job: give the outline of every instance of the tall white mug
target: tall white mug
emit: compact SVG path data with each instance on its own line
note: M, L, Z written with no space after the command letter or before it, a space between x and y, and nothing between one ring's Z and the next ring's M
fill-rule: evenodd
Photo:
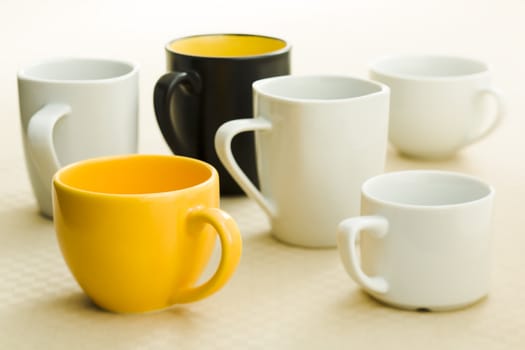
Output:
M501 92L492 86L490 67L481 61L460 57L433 55L399 55L380 58L371 64L370 78L381 82L391 87L391 96L389 138L391 143L401 153L408 156L424 159L450 158L464 147L483 139L496 129L505 112L505 104ZM489 106L489 100L495 101L493 111Z
M370 294L375 298L392 306L409 309L440 310L456 309L470 305L487 295L489 290L491 226L494 191L490 186L475 178L462 174L429 170L413 170L382 174L367 180L362 187L362 215L343 220L338 228L338 246L342 262L350 276Z
M60 167L83 159L107 155L136 153L138 142L138 76L139 68L137 64L118 60L87 58L59 58L37 63L18 71L18 89L24 149L27 167L33 190L41 213L48 217L52 217L51 183L53 175Z
M244 191L259 204L271 219L272 233L278 240L294 245L309 247L336 247L335 229L339 221L349 215L357 215L359 211L361 185L367 178L383 172L386 152L388 121L389 88L379 83L343 76L297 76L289 75L258 80L253 84L254 104L254 118L233 120L222 125L216 133L215 146L219 159ZM255 131L256 159L261 191L254 186L238 166L231 151L231 143L234 136L245 131Z

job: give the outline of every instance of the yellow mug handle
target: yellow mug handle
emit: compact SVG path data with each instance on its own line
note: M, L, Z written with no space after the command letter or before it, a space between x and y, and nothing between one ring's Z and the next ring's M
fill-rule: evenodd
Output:
M233 218L225 212L217 208L199 208L191 211L188 217L188 225L208 223L216 230L220 240L222 252L220 263L214 275L206 282L198 286L181 291L175 298L175 303L187 303L196 301L204 298L214 293L224 286L225 283L231 278L239 263L242 252L242 244L241 235L237 225Z

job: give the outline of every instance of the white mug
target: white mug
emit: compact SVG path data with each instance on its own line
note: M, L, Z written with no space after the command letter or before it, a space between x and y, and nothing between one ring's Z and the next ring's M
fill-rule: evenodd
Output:
M53 175L60 167L83 159L106 155L136 153L138 144L138 64L116 60L84 58L59 58L37 63L18 71L18 87L21 119L26 162L33 190L42 214L52 218L51 182Z
M389 95L388 87L371 81L342 76L295 76L289 75L258 80L253 84L254 102L254 118L233 120L222 125L216 133L215 146L219 159L244 191L261 206L271 219L272 233L278 240L291 244L308 247L336 247L335 228L338 222L350 213L358 214L360 203L360 185L369 177L383 172L386 154ZM231 151L231 143L234 136L245 131L255 131L256 149L256 160L261 192L254 186L238 166Z
M387 304L400 308L430 310L445 310L465 307L483 298L489 292L491 225L494 191L490 186L473 177L457 173L428 170L414 170L382 174L366 181L362 188L362 216L346 219L341 222L338 229L338 246L342 262L349 275L373 297Z
M462 148L480 140L495 130L505 112L505 105L501 93L492 86L489 67L484 63L477 60L459 57L432 55L400 55L381 58L371 64L370 78L382 82L391 88L391 98L389 136L390 141L400 153L417 158L435 159L451 157ZM492 98L496 101L497 109L494 113L488 111L484 102L487 97Z

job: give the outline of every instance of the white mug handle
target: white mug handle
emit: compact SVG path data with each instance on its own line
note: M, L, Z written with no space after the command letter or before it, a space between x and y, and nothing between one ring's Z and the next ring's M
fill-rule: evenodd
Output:
M474 143L484 138L494 131L499 125L506 113L506 103L502 93L498 89L489 87L479 90L479 93L483 95L488 95L492 97L496 102L497 106L497 112L493 117L490 125L483 129L469 136L464 144L469 144Z
M362 230L366 230L366 233L374 235L379 238L383 238L387 234L389 225L386 218L379 216L363 216L359 217L355 217L343 220L338 227L337 238L338 248L342 262L348 274L360 285L374 292L383 294L389 291L389 283L384 277L378 276L369 276L360 268L360 260L357 253L356 244Z
M53 131L56 124L63 117L71 112L70 106L63 104L47 104L35 113L31 118L29 122L27 131L29 151L32 160L36 168L42 179L51 180L56 171L60 168L60 164L56 154L53 139Z
M256 201L269 217L275 217L275 206L266 198L262 194L250 180L239 166L232 153L231 146L232 141L235 136L240 133L250 131L267 131L272 129L272 124L268 120L261 118L248 118L244 119L237 119L226 122L219 127L215 135L215 149L219 159L232 177L246 193L249 197Z

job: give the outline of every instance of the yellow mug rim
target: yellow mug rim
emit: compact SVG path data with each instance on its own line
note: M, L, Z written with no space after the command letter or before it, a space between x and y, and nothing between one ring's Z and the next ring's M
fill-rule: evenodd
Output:
M78 161L65 166L58 170L53 177L53 185L66 192L78 194L89 197L103 198L125 198L127 199L138 198L142 199L169 196L191 190L195 190L208 187L218 178L217 170L211 165L203 161L193 158L181 156L173 155L145 154L128 154L124 155L117 155L97 157ZM210 176L205 180L194 185L178 189L166 191L139 193L113 193L93 191L80 188L67 184L61 180L61 176L72 169L79 166L105 162L115 160L123 160L133 158L179 159L205 168L210 171Z

